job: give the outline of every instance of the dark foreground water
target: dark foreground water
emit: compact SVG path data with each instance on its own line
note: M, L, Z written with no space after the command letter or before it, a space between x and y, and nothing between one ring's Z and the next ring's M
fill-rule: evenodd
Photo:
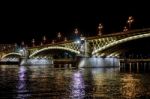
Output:
M25 66L5 65L1 65L0 68L0 99L6 98L13 99L11 98L24 99L131 99L129 98L136 99L134 98L149 99L150 97L150 74L148 73L139 73L125 72L121 72L120 73L119 68L92 68L70 69L53 69L49 67L51 66Z

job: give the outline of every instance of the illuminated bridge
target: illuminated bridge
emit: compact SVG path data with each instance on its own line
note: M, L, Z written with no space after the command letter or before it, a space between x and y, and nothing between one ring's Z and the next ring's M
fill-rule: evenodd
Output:
M37 57L45 57L43 56L42 56L44 52L49 52L53 53L48 57L50 58L54 58L53 52L58 53L56 52L62 51L69 52L66 54L70 53L74 53L72 55L76 56L87 57L115 57L120 58L128 49L127 47L128 43L136 43L136 41L144 39L149 39L150 35L150 28L145 28L147 29L141 29L133 30L122 32L115 33L104 35L92 37L80 37L80 41L64 41L56 43L51 44L47 44L40 46L30 47L27 49L23 49L16 51L8 51L6 52L2 51L0 55L1 55L1 60L3 60L7 57L16 60L12 57L26 57L29 59L31 59ZM138 45L139 43L135 44Z

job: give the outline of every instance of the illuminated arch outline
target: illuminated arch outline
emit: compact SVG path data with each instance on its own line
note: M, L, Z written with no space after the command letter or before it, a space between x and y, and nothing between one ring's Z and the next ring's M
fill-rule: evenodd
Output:
M54 47L49 47L43 48L39 50L34 52L29 56L30 58L39 53L46 50L53 49L58 49L65 50L76 53L76 54L80 54L80 52L72 49L58 46L52 46Z
M99 52L111 47L119 44L133 40L140 39L141 38L150 37L150 33L146 34L143 34L129 37L116 41L102 47L92 52L92 56L93 55Z
M10 55L16 55L21 56L21 54L19 53L13 53L15 52L6 54L4 56L3 55L1 59L2 59Z

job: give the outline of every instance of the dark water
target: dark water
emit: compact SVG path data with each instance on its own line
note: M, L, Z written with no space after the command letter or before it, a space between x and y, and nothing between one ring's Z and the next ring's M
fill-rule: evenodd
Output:
M25 66L5 65L1 65L0 68L0 99L6 98L13 99L11 98L24 99L129 99L142 98L149 99L150 97L150 74L148 73L135 73L121 72L120 73L119 68L92 68L70 69L53 69L49 67L51 66Z

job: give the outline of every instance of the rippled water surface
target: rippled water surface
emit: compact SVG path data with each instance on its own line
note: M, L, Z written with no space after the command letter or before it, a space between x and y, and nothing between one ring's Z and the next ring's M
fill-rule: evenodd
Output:
M148 73L135 73L121 72L120 73L119 68L92 68L70 69L58 69L50 68L50 66L27 66L7 65L1 65L0 68L0 99L3 98L8 98L13 99L11 98L24 99L29 99L33 98L40 99L89 99L93 98L100 99L104 98L107 99L120 99L139 98L137 97L149 99L150 93L150 74Z

